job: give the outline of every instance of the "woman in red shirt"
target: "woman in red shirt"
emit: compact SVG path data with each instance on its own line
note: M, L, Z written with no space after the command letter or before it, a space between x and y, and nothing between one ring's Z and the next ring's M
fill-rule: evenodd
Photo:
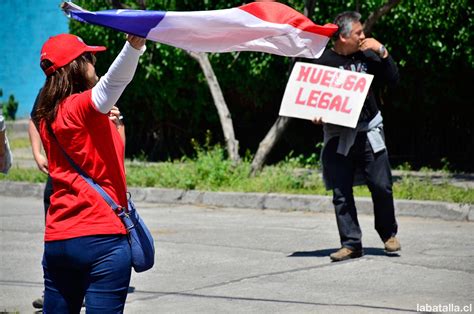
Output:
M123 48L105 75L99 81L95 72L95 53L107 49L101 46L88 46L79 37L69 34L61 34L48 39L42 47L40 65L47 77L38 100L38 107L33 118L39 130L49 163L49 170L53 183L53 193L50 198L51 202L46 219L43 265L45 284L44 313L79 313L84 299L87 312L114 313L123 312L131 274L131 261L130 248L122 222L102 198L74 169L63 154L62 148L77 165L96 182L121 206L127 206L124 164L124 144L113 122L109 119L108 114L133 76L137 66L139 57L145 50L145 39L129 35Z

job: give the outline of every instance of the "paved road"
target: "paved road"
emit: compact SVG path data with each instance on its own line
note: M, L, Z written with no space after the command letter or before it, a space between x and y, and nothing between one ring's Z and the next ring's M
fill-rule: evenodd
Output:
M360 216L367 255L360 259L332 264L327 256L338 247L338 238L333 214L306 212L285 212L266 210L202 207L181 205L138 203L140 211L156 238L157 264L152 270L141 274L133 274L131 284L136 290L127 297L126 313L390 313L416 312L418 306L456 305L468 306L474 302L474 223L404 217L399 218L401 242L403 249L401 256L389 257L384 255L381 242L373 229L372 216ZM42 294L42 273L40 265L42 250L43 216L41 200L36 198L0 196L1 235L0 250L0 311L34 312L30 302Z

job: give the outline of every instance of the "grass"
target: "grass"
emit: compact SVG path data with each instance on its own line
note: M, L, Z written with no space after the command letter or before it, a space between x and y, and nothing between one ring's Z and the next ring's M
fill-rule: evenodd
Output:
M229 161L224 161L219 164L202 164L198 162L189 161L187 162L168 162L145 166L140 166L132 165L127 168L127 181L129 186L139 186L205 190L214 191L269 192L312 194L327 194L325 190L322 182L317 173L294 176L294 169L285 164L266 167L260 175L252 178L247 177L250 170L250 162L244 162L234 168Z
M0 174L0 180L16 181L27 182L39 183L46 182L47 176L36 168L26 168L12 167L7 175L3 174Z
M411 176L404 176L402 179L394 184L394 196L398 199L421 200L443 201L459 203L474 204L474 190L453 186L446 182L439 184L433 184L426 178L422 179Z
M318 171L318 158L312 155L308 158L289 156L283 161L275 165L265 167L261 173L254 177L249 177L251 157L245 158L239 165L235 166L226 157L225 149L220 146L207 147L203 148L196 146L196 155L191 158L158 163L134 162L127 162L127 182L129 186L138 187L151 187L172 188L192 190L251 192L300 194L331 195L331 192L326 190ZM394 197L398 199L442 201L460 203L474 204L474 190L453 186L446 182L439 184L434 184L426 177L417 177L406 175L394 183ZM46 176L35 169L12 168L8 176L0 175L0 180L35 182L45 182ZM354 195L359 196L369 197L371 192L364 186L354 188Z
M29 139L24 137L21 137L17 138L9 138L9 143L11 147L16 149L21 148L29 148L31 147Z

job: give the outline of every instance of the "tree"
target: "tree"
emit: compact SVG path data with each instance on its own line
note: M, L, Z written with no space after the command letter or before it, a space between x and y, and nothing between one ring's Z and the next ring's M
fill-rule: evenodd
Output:
M338 12L358 9L366 21L377 21L366 30L384 43L398 64L401 76L400 88L396 92L383 93L384 104L382 108L388 145L393 163L415 162L419 165L435 167L441 158L447 157L452 166L466 171L473 170L474 140L471 118L474 114L470 92L474 66L474 11L472 1L428 0L395 1L383 0L313 1L287 0L283 2L299 11L313 12L310 17L319 24L329 23ZM134 79L122 96L119 104L127 122L127 157L145 156L152 161L180 158L194 153L191 138L202 142L208 129L213 135L213 142L225 143L226 139L210 87L200 64L185 51L157 43L149 42ZM283 132L279 132L279 139L269 141L268 156L264 154L266 162L278 161L292 151L297 154L312 154L315 144L322 139L322 134L309 122L298 119L277 122L279 106L291 67L291 59L263 53L244 52L238 53L206 54L225 99L239 147L240 155L263 151L258 148L272 126L287 125ZM108 46L107 52L98 54L97 73L104 73L123 45L124 35L112 30L71 21L70 31L84 38L87 43ZM242 4L242 0L154 0L140 1L124 0L119 2L138 10L145 2L149 10L188 11L236 7ZM110 9L113 0L76 0L77 4L91 11ZM375 14L388 5L393 5L389 13Z
M238 142L236 139L232 120L230 112L224 99L223 94L216 76L209 61L207 53L202 53L188 52L200 65L206 77L216 108L218 112L229 157L235 165L240 162L239 147Z
M216 76L209 60L208 54L202 53L186 52L185 53L197 61L203 71L205 82L207 82L212 98L218 114L227 148L228 156L235 164L240 161L238 140L236 140L230 112L226 104L223 94ZM177 1L172 4L165 1L148 1L153 9L161 4L172 6L168 9L175 9L179 10L182 5L185 10L192 10L194 5L200 9L204 8L198 4ZM147 9L144 1L135 1L137 2L112 0L112 6L117 9L135 8L136 5L141 9ZM148 66L146 80L155 75L160 74L162 70L160 66L152 65L151 62ZM92 4L87 2L87 8L91 10L99 10L108 5L104 1L100 1ZM151 54L159 53L156 48L158 46L165 51L171 48L157 44L149 44L151 50ZM98 29L95 33L106 33L106 38L116 37L105 30ZM74 27L83 28L83 26L73 21L70 23ZM180 90L178 86L171 89ZM199 101L202 101L202 97L197 97ZM226 3L217 6L229 5ZM170 93L170 88L166 92ZM195 99L196 97L190 97L191 99ZM133 126L131 132L133 135ZM178 59L183 60L180 56ZM165 70L170 72L170 69ZM197 77L198 81L201 78ZM85 28L91 28L90 26Z
M7 102L0 102L2 109L3 116L8 120L15 120L16 118L16 113L18 109L18 103L15 99L14 95L10 95ZM3 95L3 91L4 90L0 89L0 99Z
M212 96L220 121L229 157L236 165L240 160L238 140L236 140L231 115L226 103L217 78L208 57L207 53L199 53L187 51L189 55L198 62L204 74ZM117 9L123 9L130 7L118 0L112 0L113 7ZM141 10L146 10L147 8L144 0L138 0L137 3Z
M370 35L373 26L380 18L381 17L386 14L395 6L399 4L401 0L388 0L386 4L383 5L371 13L367 19L364 23L363 28L364 26L364 33L368 35Z

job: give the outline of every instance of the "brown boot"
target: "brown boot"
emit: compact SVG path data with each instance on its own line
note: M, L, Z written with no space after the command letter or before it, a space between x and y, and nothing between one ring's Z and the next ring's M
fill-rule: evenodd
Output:
M391 253L396 252L401 250L401 246L400 243L396 237L391 237L386 241L384 242L385 250L386 252Z
M340 261L341 261L353 258L358 258L362 256L363 254L363 250L354 250L344 247L343 247L336 252L331 254L330 255L331 260L335 262Z

